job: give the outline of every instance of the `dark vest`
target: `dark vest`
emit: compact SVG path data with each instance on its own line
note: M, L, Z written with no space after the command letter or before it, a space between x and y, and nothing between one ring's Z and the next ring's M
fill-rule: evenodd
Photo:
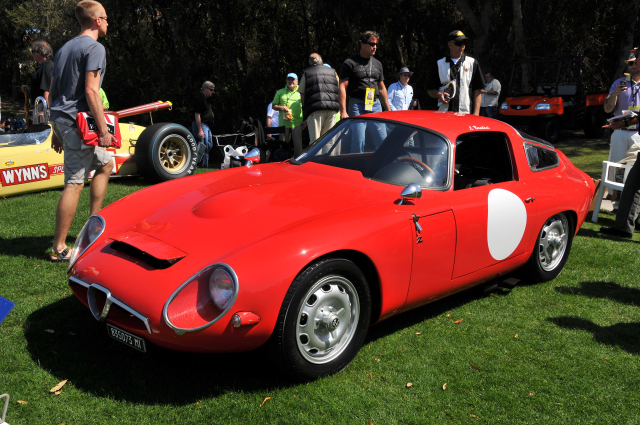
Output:
M339 103L339 87L335 70L331 68L321 65L314 65L304 70L305 80L304 107L303 111L305 119L314 111L327 110L332 110L337 112L340 108Z

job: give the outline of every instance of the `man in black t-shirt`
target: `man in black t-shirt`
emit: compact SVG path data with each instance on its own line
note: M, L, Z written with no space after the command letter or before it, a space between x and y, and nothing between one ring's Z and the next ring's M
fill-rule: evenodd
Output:
M202 86L202 90L195 97L193 102L194 118L192 125L192 132L198 139L198 165L204 168L208 168L209 156L209 152L213 146L211 129L213 128L214 116L208 98L214 93L215 85L209 81L205 81Z
M387 91L384 83L383 66L374 56L376 52L379 39L379 35L373 31L365 31L359 38L360 49L358 53L345 60L340 70L340 110L341 118L345 118L385 110L389 112L390 108L387 96ZM361 126L356 126L352 143L352 152L364 152L366 126L363 122ZM386 137L386 129L377 127L369 129L376 146ZM349 98L349 102L347 107L347 94Z
M51 86L52 73L54 68L53 55L53 51L50 45L44 41L36 41L32 43L31 52L34 59L38 64L36 71L32 77L31 86L24 85L22 89L27 88L30 92L30 98L33 105L37 97L42 96L49 105L49 93Z

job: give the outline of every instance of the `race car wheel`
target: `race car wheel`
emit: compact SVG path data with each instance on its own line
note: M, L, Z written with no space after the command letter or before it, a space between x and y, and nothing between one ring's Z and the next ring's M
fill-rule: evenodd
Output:
M528 280L536 282L543 282L551 280L558 276L564 267L569 255L571 249L573 237L573 224L571 218L564 213L558 213L546 220L541 229L531 256L525 268L525 272L524 277Z
M166 181L193 174L196 168L197 154L197 146L194 138L190 132L183 126L171 123L159 123L146 128L141 134L135 145L135 156L139 174L154 183Z
M560 124L557 119L550 119L541 122L538 126L537 131L539 136L543 139L551 143L555 143L559 137L561 129Z
M275 358L279 359L286 372L298 380L311 380L338 372L347 367L361 347L367 332L371 315L371 294L364 275L354 263L348 260L331 258L319 261L311 265L296 277L285 297L272 338Z

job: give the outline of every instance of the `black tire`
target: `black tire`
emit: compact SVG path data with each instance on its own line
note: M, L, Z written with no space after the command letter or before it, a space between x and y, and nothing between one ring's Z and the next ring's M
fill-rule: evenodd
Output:
M560 135L561 127L559 121L556 119L549 119L543 121L538 124L537 131L539 137L551 143L555 143L558 139Z
M598 108L593 109L588 109L585 113L584 132L586 137L593 138L601 138L604 134L605 129L601 127L606 124L607 120L603 110Z
M193 174L196 168L197 154L197 147L196 142L191 132L181 125L170 123L158 123L146 128L141 134L135 145L135 156L138 173L153 183L163 182Z
M357 354L363 343L370 323L371 313L371 293L364 274L353 262L343 259L329 258L317 262L309 266L298 275L291 285L284 299L270 343L273 358L277 360L285 373L294 379L300 381L306 381L336 373L347 367Z
M572 246L574 224L571 217L563 213L558 213L546 220L541 229L537 238L535 247L529 260L522 270L522 277L529 281L536 283L548 281L556 278L564 268Z

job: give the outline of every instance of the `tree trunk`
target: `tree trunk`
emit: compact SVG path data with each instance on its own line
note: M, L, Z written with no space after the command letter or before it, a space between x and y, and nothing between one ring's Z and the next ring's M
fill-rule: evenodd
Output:
M516 60L522 60L528 56L526 50L524 40L523 20L521 0L512 0L514 33L514 47ZM522 75L520 91L522 93L529 91L529 68L527 64L521 64L522 70Z
M486 53L489 47L488 45L488 41L490 22L490 15L492 3L492 0L483 0L479 18L475 15L467 0L456 0L457 5L472 29L477 40L476 42L475 51L473 56L482 64L486 57Z

